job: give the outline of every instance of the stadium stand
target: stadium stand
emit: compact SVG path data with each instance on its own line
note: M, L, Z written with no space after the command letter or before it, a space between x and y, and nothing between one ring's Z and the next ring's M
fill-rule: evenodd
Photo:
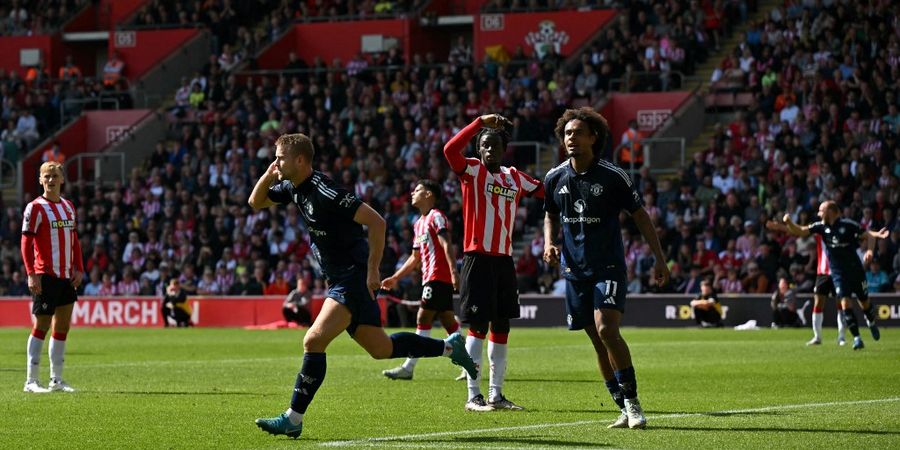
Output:
M499 111L514 121L513 140L553 142L552 127L563 108L600 102L613 80L631 73L650 72L652 77L634 76L613 89L644 91L677 89L680 81L662 75L668 71L692 75L698 63L713 56L723 33L736 28L757 5L747 2L630 2L616 21L579 55L551 55L543 61L517 54L506 64L474 62L467 39L458 42L443 62L430 55L415 55L407 62L396 52L360 56L341 64L301 60L294 54L282 72L261 74L241 71L289 22L335 16L368 18L379 2L362 2L356 11L341 9L342 2L265 2L265 7L244 15L224 1L203 11L190 4L154 0L138 14L135 24L153 26L204 24L216 37L207 65L192 78L186 78L167 107L170 129L145 164L124 182L98 190L73 181L65 186L66 196L79 205L80 229L91 279L109 278L113 290L131 273L142 293L160 293L164 280L177 275L187 290L202 285L205 292L240 293L255 282L263 288L301 273L315 290L323 287L296 208L253 213L245 202L253 184L272 158L274 138L284 132L303 132L313 137L319 156L318 168L344 184L384 214L390 226L382 272L388 272L410 252L414 211L409 204L409 190L417 178L428 177L443 183L455 243L462 231L458 183L440 153L444 142L476 115ZM786 2L762 22L749 24L740 45L724 59L709 91L728 104L728 118L676 177L655 177L647 169L634 176L672 265L673 283L665 289L654 285L650 252L631 222L623 230L632 292L692 292L699 277L710 276L723 292L773 292L777 278L788 274L801 285L814 277L814 240L789 238L765 231L764 221L790 213L798 223L810 223L820 200L837 199L846 215L873 229L888 227L893 234L876 249L881 270L889 281L869 284L893 291L900 269L896 212L900 195L896 82L900 50L895 34L898 6L876 1L857 9L835 4ZM517 255L522 291L558 292L557 275L540 261L544 238L533 229L541 220L540 202L527 202L516 225L525 249ZM0 291L17 292L23 279L16 245L21 218L18 211L8 209L2 229ZM547 7L547 2L493 1L485 12ZM534 162L521 153L507 155L507 162L526 168ZM415 9L420 2L396 3L392 13ZM404 286L409 291L416 289L413 276Z

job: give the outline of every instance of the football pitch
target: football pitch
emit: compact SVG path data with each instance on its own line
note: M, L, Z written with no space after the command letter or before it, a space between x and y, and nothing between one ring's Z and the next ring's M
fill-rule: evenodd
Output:
M410 448L433 449L716 448L900 448L900 337L888 329L877 343L862 329L867 348L859 352L835 345L835 329L826 329L826 341L819 347L805 347L809 329L738 331L727 329L623 329L635 362L641 400L649 421L647 430L606 429L618 414L601 382L590 345L584 334L557 329L512 329L505 394L527 411L465 412L466 383L453 381L460 371L445 358L420 360L413 381L390 381L379 372L397 366L402 360L374 361L344 334L329 347L327 378L306 415L301 439L269 436L255 427L254 418L275 416L287 408L300 361L303 330L251 331L236 329L73 329L68 344L65 377L78 393L23 394L27 329L0 329L0 448ZM40 379L46 384L49 367L45 342Z

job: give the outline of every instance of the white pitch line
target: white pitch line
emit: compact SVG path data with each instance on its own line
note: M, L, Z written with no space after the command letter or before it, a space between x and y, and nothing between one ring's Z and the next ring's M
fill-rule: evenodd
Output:
M370 438L354 440L334 441L322 442L320 446L333 447L358 446L372 447L377 446L393 446L393 441L411 440L460 435L467 435L513 431L567 427L603 423L608 423L608 419L602 420L590 420L570 422L550 423L479 429L402 435ZM756 408L727 410L710 412L686 413L668 414L648 417L648 421L698 416L737 414L796 409L869 404L895 402L900 401L900 397L892 397L888 398L852 401L826 402L782 405Z

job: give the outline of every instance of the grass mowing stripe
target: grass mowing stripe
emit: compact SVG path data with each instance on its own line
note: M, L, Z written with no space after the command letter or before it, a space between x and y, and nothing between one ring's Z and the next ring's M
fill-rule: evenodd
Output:
M358 440L333 441L321 443L320 445L330 447L357 446L369 446L373 443L380 442L431 438L467 434L473 434L492 433L508 431L519 431L563 427L569 427L601 423L609 423L608 419L594 420L570 422L536 424L520 426L501 427L469 430L403 435L362 439ZM744 409L738 409L708 412L668 414L648 417L648 421L700 416L730 415L793 409L831 407L893 402L900 401L900 397L889 397L891 398L833 402L823 402L773 406Z

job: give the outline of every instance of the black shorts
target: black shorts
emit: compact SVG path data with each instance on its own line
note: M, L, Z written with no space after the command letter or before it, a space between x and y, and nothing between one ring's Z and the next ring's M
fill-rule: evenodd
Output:
M58 278L48 274L41 274L41 294L32 296L33 302L32 313L36 315L53 315L56 308L72 304L77 301L77 295L75 289L72 285L71 280Z
M830 297L835 295L835 289L834 284L830 275L817 275L813 292L814 294L824 296Z
M438 281L429 281L423 286L420 307L424 309L438 312L453 311L453 286L449 283Z
M461 305L461 318L463 322L482 324L498 319L513 319L519 317L520 311L517 282L514 263L511 256L499 256L476 253L465 253L463 261L460 295Z
M842 275L833 272L831 276L834 283L836 296L838 300L851 297L851 295L855 295L858 300L864 302L868 300L868 285L864 274L854 274Z

